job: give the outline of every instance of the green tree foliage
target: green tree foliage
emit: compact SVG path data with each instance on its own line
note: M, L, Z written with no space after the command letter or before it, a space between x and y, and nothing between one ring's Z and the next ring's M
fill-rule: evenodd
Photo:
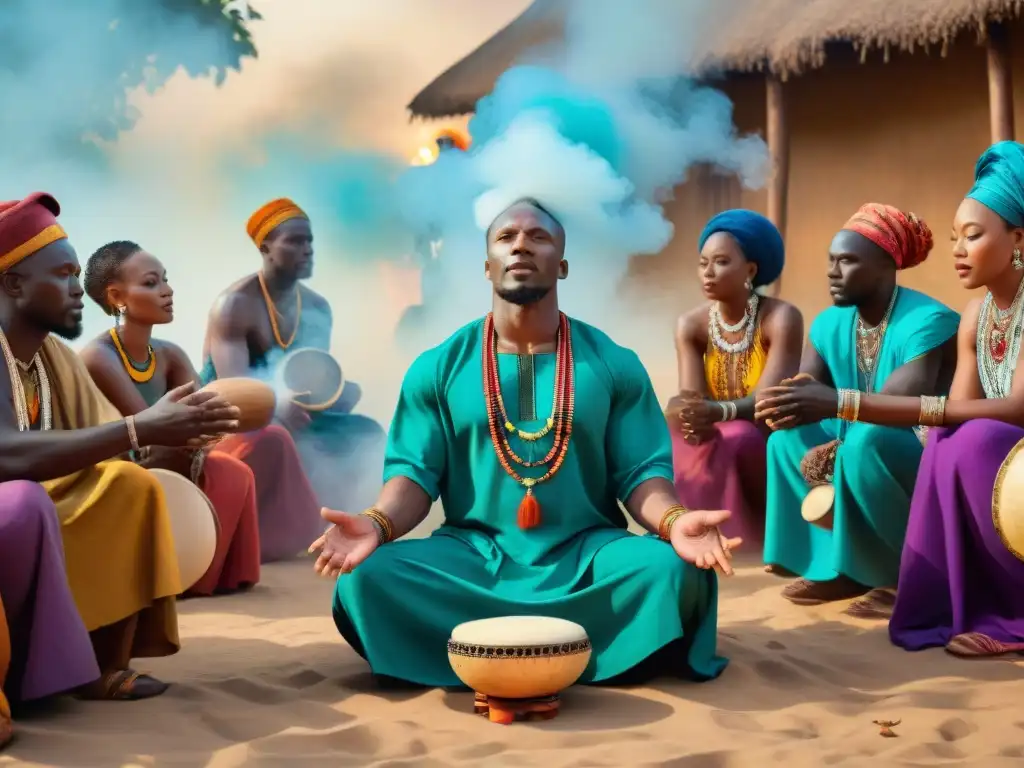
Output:
M180 68L193 77L213 77L220 86L230 69L238 70L244 58L257 56L248 23L261 17L249 3L236 0L0 0L0 90L5 104L0 122L0 138L30 150L79 156L95 147L95 140L109 141L133 125L138 116L128 103L128 93L139 87L155 91Z

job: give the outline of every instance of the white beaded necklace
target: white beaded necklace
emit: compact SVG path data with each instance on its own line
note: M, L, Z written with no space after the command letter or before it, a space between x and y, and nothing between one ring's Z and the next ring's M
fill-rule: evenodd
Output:
M26 371L34 367L38 382L41 423L41 430L50 430L52 426L52 416L50 383L39 353L35 354L30 365L26 366L14 356L5 334L0 329L0 344L10 377L16 416L19 431L28 431L32 425L24 385L18 372L19 366Z
M722 319L718 302L714 302L709 311L709 328L711 339L715 346L724 353L734 354L744 352L751 346L756 328L756 322L759 299L758 294L755 292L750 295L743 316L739 322L733 325L726 324ZM722 332L737 333L744 330L744 336L736 342L726 341Z

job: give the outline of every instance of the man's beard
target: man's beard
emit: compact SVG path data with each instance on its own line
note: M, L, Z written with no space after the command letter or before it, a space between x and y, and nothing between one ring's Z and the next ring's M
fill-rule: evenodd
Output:
M49 328L48 331L68 341L73 341L79 338L83 332L83 325L80 321L71 325L54 326Z
M497 288L496 293L502 300L514 305L521 306L526 306L537 302L547 296L551 289L550 287L539 287L522 285L512 288Z

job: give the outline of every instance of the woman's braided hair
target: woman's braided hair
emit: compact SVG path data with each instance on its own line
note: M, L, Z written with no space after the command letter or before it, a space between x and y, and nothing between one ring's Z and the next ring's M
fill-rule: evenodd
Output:
M142 248L132 241L113 241L96 250L89 258L85 267L84 288L87 294L107 315L112 316L117 314L116 308L110 305L107 299L107 290L111 283L118 279L121 266Z

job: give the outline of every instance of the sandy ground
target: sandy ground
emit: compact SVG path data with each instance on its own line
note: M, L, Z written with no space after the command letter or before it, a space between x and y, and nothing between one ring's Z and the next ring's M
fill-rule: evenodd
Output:
M751 561L723 585L719 648L732 662L720 680L705 684L663 681L649 687L615 690L575 687L565 695L562 716L549 722L500 726L472 714L471 695L439 691L383 693L376 689L361 659L338 637L329 614L331 584L314 577L306 561L266 566L262 584L250 594L182 602L180 626L185 647L179 655L139 666L175 684L165 696L137 703L83 703L66 698L17 716L19 739L0 757L0 765L197 767L325 765L340 766L675 766L842 766L1024 765L1024 679L1020 663L1005 661L960 661L939 651L910 654L890 646L884 628L844 617L839 606L800 609L779 597L780 582ZM875 719L903 720L895 738L881 738Z

